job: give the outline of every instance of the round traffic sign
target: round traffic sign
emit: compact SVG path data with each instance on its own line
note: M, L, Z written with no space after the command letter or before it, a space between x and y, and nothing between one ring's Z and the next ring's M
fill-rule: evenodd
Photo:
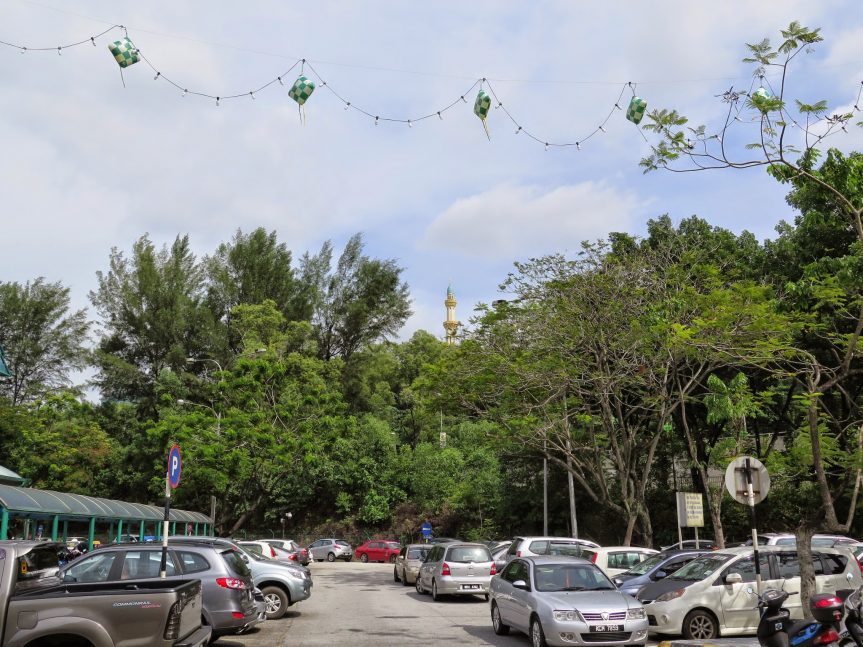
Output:
M731 496L738 502L745 505L749 505L747 482L752 482L753 500L753 505L762 502L770 491L770 477L766 468L757 458L746 456L740 456L731 461L726 470L725 477L725 486ZM747 471L749 476L747 480Z
M182 462L180 449L179 445L175 444L171 447L168 456L168 480L171 487L175 488L179 485L182 468Z

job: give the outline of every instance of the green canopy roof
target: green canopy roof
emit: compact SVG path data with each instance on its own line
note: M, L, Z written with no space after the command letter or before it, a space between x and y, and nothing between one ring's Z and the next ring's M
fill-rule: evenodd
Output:
M24 485L27 480L11 470L0 465L0 483L16 485Z
M19 513L31 515L38 515L86 518L94 517L98 519L140 521L161 521L164 517L164 509L156 506L126 502L82 495L6 485L0 483L0 507L4 507L12 514ZM175 509L170 510L170 521L211 524L211 518L201 513Z

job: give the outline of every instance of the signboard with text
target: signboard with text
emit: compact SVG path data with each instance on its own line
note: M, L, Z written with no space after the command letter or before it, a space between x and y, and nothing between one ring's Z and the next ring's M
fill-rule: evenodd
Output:
M676 493L677 502L678 524L681 527L704 527L704 517L703 502L701 493L681 492Z

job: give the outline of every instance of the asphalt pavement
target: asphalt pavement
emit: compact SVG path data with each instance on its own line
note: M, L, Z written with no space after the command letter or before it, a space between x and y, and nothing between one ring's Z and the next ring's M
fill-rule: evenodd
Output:
M310 564L314 583L310 599L291 606L285 617L279 620L265 622L247 635L221 638L215 645L219 647L308 647L338 645L383 647L415 644L429 646L442 645L516 647L529 647L530 643L525 635L515 632L508 636L495 636L491 624L488 603L480 596L454 597L435 603L430 596L417 594L413 586L406 587L393 581L393 565L353 562L322 563ZM711 645L758 647L755 638L711 640ZM649 645L656 646L658 641L650 641Z

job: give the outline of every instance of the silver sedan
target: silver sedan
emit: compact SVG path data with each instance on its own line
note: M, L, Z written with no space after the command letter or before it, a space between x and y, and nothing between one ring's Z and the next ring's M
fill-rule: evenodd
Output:
M644 610L637 600L620 592L599 568L586 560L561 557L526 557L513 559L500 574L492 579L490 587L492 625L496 634L507 635L511 628L527 633L534 647L577 645L645 645L648 635L648 621Z

